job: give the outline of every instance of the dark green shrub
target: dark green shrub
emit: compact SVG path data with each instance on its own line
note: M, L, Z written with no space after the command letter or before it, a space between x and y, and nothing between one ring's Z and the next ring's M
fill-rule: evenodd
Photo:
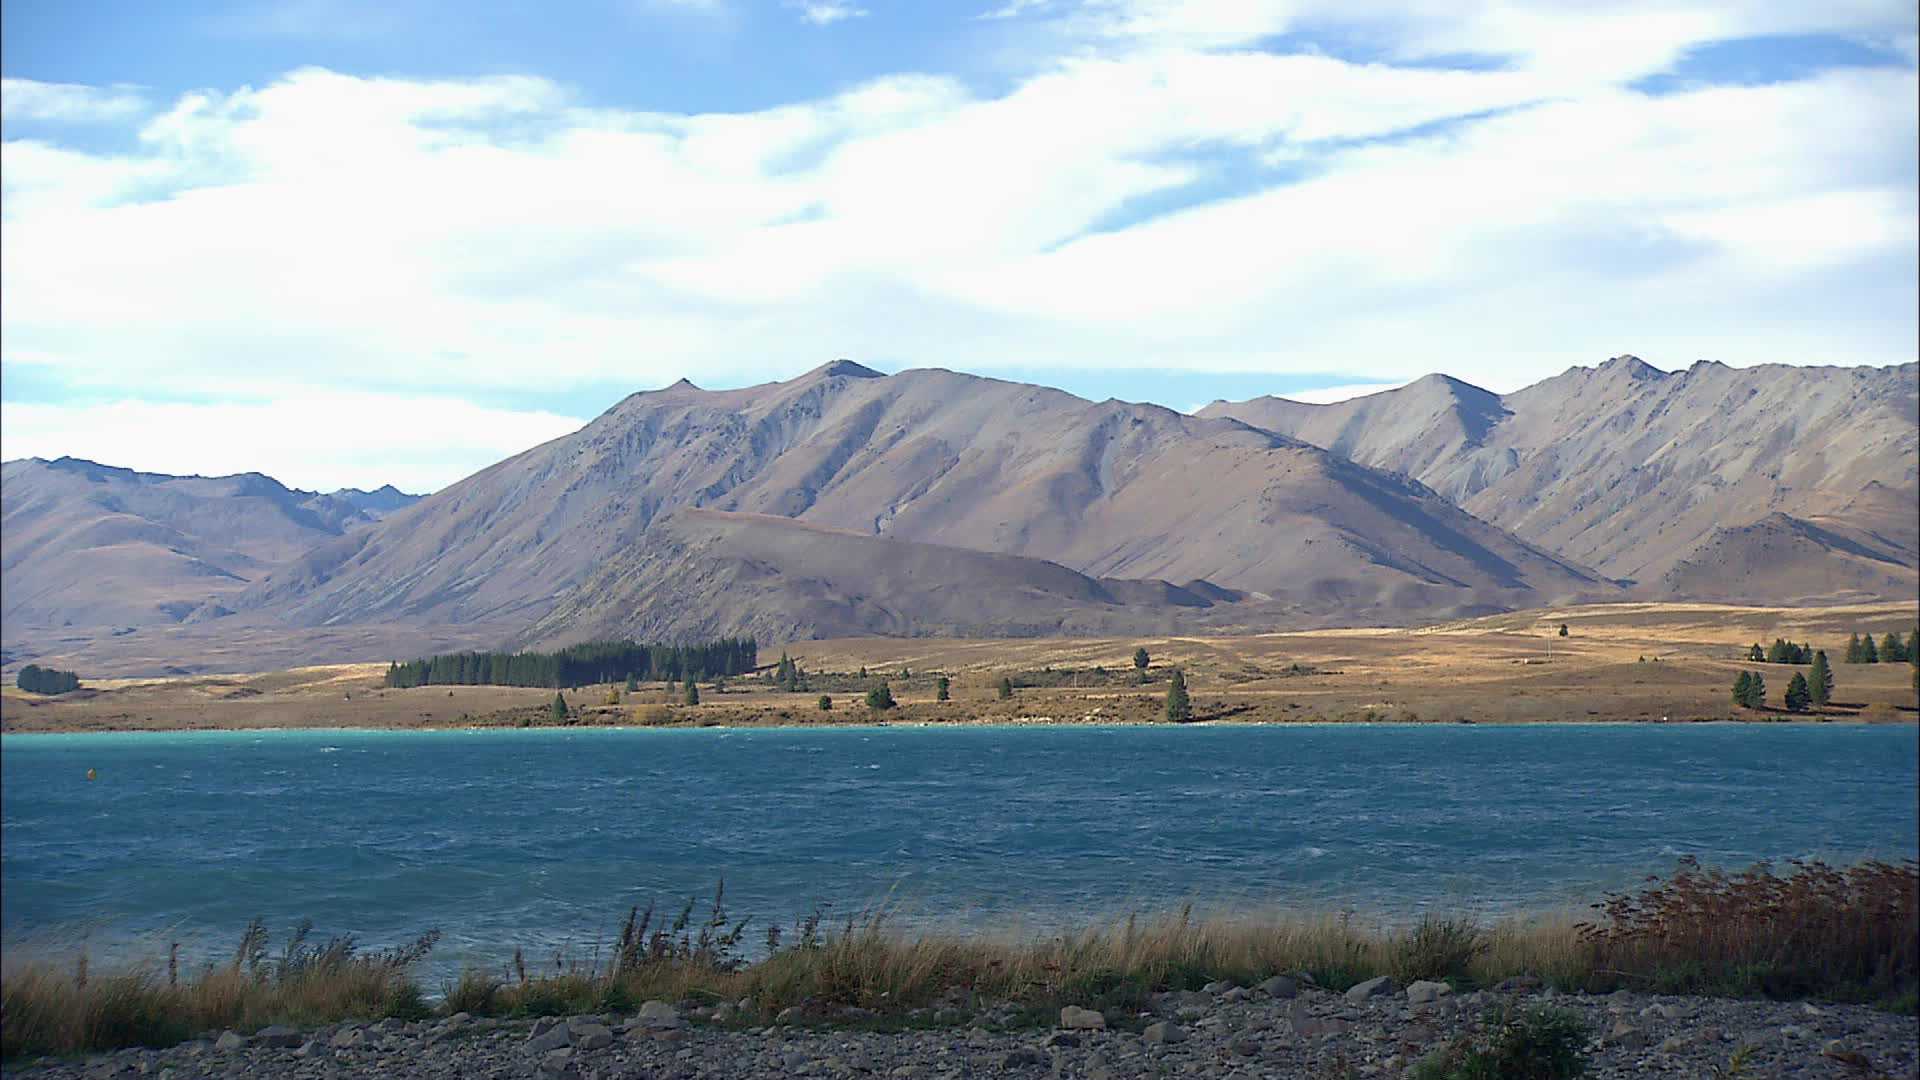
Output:
M868 708L878 710L889 710L896 706L888 684L883 681L880 685L867 691L865 701Z
M1589 1033L1583 1020L1571 1011L1536 1006L1516 1016L1509 1009L1490 1012L1479 1029L1468 1032L1421 1061L1412 1073L1415 1080L1570 1080L1583 1074L1586 1067L1584 1048Z

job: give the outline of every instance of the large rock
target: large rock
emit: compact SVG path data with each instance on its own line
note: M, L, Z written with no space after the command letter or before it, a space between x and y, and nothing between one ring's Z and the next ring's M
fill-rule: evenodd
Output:
M1427 1004L1452 994L1453 988L1444 982L1421 980L1412 983L1407 987L1406 992L1409 1003L1413 1005Z
M636 1017L636 1021L640 1026L651 1029L678 1028L683 1022L677 1009L667 1002L656 1000L649 1000L642 1005Z
M296 1048L304 1041L302 1035L292 1028L282 1025L272 1025L258 1031L254 1038L260 1045L276 1048Z
M571 1046L570 1028L565 1024L554 1024L543 1031L539 1031L530 1038L527 1047L530 1052L539 1055Z
M214 1043L213 1049L218 1052L227 1053L240 1050L247 1046L249 1040L228 1029Z
M342 1049L348 1049L364 1046L370 1041L365 1029L355 1026L339 1029L330 1039L330 1045L335 1048Z
M571 1039L571 1045L582 1050L592 1050L604 1048L611 1045L613 1041L613 1033L606 1025L598 1023L589 1022L569 1024L568 1029Z
M1147 1026L1143 1033L1143 1040L1148 1043L1169 1044L1184 1042L1189 1037L1184 1029L1175 1024L1162 1021Z
M1289 999L1297 996L1299 988L1298 982L1292 978L1284 975L1276 975L1258 984L1257 989L1275 999Z
M1097 1011L1069 1005L1062 1008L1060 1016L1060 1027L1071 1030L1105 1030L1106 1024L1104 1016Z
M1353 1003L1362 1003L1373 997L1393 994L1397 988L1393 979L1388 976L1380 976L1360 982L1348 990L1345 995L1346 1000Z

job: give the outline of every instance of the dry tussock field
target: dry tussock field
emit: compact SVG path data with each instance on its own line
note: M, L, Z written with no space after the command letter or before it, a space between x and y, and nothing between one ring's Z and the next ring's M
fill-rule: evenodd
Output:
M701 686L701 704L684 706L679 690L652 683L614 703L614 686L566 690L570 723L703 726L752 724L1150 722L1162 718L1167 675L1178 666L1190 683L1195 720L1222 722L1512 722L1778 720L1912 721L1916 716L1911 668L1904 664L1850 665L1840 662L1849 632L1912 634L1918 610L1907 603L1810 608L1760 608L1652 603L1596 605L1517 612L1415 629L1324 630L1249 636L1007 640L847 639L764 646L760 659L770 665L787 651L809 676L805 692L783 694L761 679L743 677ZM7 687L0 697L0 724L9 732L247 728L543 725L551 722L552 690L500 687L383 688L384 663L299 668L265 673L138 680L89 680L81 692L47 700ZM1748 663L1746 649L1780 636L1826 650L1837 674L1833 705L1812 714L1789 715L1778 707L1794 667ZM1770 711L1733 708L1729 689L1741 669L1767 675ZM899 706L883 712L863 705L864 689L887 681ZM1132 683L1135 648L1152 654L1146 685ZM935 701L939 674L950 677L952 701ZM1003 677L1018 686L1011 700L997 696ZM834 698L831 712L817 708L822 693Z

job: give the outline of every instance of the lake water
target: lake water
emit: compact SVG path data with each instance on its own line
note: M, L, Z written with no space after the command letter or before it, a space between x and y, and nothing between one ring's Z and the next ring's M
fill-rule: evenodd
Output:
M1044 928L1177 905L1346 909L1397 920L1427 909L1489 913L1584 904L1689 855L1732 868L1763 858L1914 857L1920 739L1914 727L1769 725L1472 727L1370 725L1262 727L851 728L824 730L509 730L410 732L325 731L16 736L0 738L4 831L0 851L0 919L12 944L85 935L94 958L182 939L193 949L228 949L251 916L263 916L278 941L300 919L384 945L441 927L437 969L499 960L518 945L537 957L611 938L627 905L707 893L722 874L735 912L785 922L823 902L842 914L889 896L906 923Z

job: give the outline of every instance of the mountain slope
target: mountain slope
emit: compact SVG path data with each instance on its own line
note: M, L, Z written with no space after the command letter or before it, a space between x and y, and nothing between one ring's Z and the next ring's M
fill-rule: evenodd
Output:
M1467 515L1422 486L1236 421L1190 417L1155 406L1086 401L1059 391L931 369L883 376L843 361L783 383L709 393L687 383L631 396L582 429L483 471L376 524L332 542L248 593L246 602L311 626L405 616L455 622L502 617L538 621L594 571L650 537L653 523L680 509L703 508L788 518L857 534L1047 560L1092 577L1207 581L1229 589L1293 597L1314 608L1397 609L1402 620L1429 610L1461 610L1615 594L1614 585Z
M1361 462L1413 476L1463 508L1551 551L1641 584L1644 594L1666 596L1690 581L1707 590L1699 598L1775 603L1830 591L1818 582L1858 581L1870 592L1891 581L1910 597L1919 546L1915 364L1879 369L1768 366L1738 370L1703 362L1681 372L1663 372L1629 356L1592 368L1578 368L1500 398L1438 375L1394 390L1324 407L1268 398L1238 403L1216 402L1201 411L1335 449ZM1727 581L1709 588L1700 575L1672 571L1727 538L1723 530L1756 524L1774 513L1832 524L1821 534L1797 529L1795 568L1756 572L1736 589ZM1821 538L1852 530L1873 534L1894 561L1893 578L1851 573L1846 552ZM1809 543L1840 561L1827 570L1811 569ZM1763 532L1786 535L1777 521Z
M773 516L688 508L657 522L644 544L628 547L600 568L523 635L522 642L540 647L585 638L686 639L749 633L763 640L856 636L1033 636L1068 633L1173 632L1233 623L1241 606L1217 598L1234 595L1200 581L1187 588L1160 581L1095 579L1044 560L863 535Z

